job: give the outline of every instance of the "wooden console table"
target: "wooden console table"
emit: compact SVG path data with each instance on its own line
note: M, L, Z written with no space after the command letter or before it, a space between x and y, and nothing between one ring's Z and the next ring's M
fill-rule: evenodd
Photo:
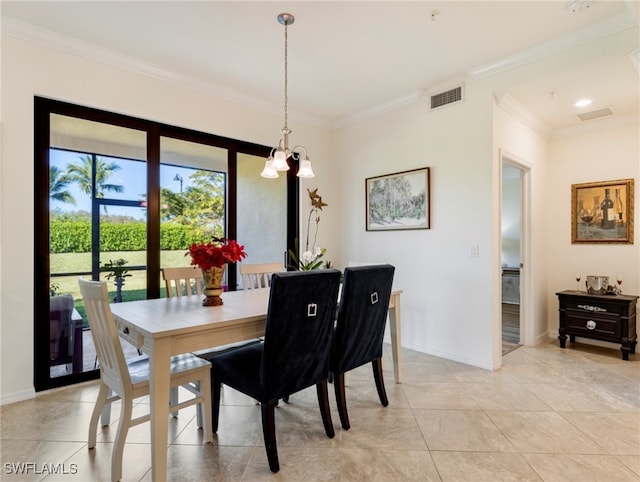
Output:
M636 307L638 296L622 295L593 295L586 292L576 291L563 291L556 293L559 300L559 339L561 348L565 348L566 339L568 335L571 342L575 342L576 336L621 344L622 360L629 360L629 353L635 353L635 347L637 343L636 320Z

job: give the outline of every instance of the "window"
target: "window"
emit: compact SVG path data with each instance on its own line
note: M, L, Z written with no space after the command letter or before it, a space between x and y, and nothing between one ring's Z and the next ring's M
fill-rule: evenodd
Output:
M77 283L78 276L107 280L114 302L164 296L160 273L161 267L188 265L190 260L184 256L190 243L218 236L234 238L246 246L250 262L281 261L287 249L292 247L298 230L298 181L294 174L275 182L260 177L259 173L269 152L267 147L52 100L35 97L35 299L49 301L35 304L35 386L38 391L98 377L93 346ZM232 291L237 288L238 270L229 270L226 281ZM115 283L114 269L125 269L124 283ZM126 346L124 351L137 356L136 347Z

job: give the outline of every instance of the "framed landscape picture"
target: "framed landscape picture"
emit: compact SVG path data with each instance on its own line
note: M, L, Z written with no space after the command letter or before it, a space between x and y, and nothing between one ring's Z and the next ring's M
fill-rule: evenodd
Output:
M366 201L366 231L376 231L414 229L430 229L430 169L426 167L418 169L368 178L365 179Z
M634 214L633 210L634 184L634 179L619 180L577 184L572 185L571 226L572 244L587 243L614 243L633 244L633 234Z

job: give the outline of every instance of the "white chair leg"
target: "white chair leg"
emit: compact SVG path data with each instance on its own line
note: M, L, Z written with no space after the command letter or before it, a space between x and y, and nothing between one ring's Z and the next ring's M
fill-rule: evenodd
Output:
M174 387L170 389L170 405L175 405L179 403L179 387ZM177 410L171 412L171 416L175 418L176 417L178 416L179 411Z
M196 406L196 424L197 428L201 428L203 425L204 408L202 403L198 403ZM195 381L194 385L196 389L197 390L202 393L200 381Z
M132 417L132 401L129 399L122 399L122 405L120 417L112 454L112 460L111 475L114 482L119 481L122 477L122 470L123 452L127 434L129 429Z
M96 444L98 418L106 407L105 404L111 390L103 383L101 382L97 399L93 409L89 425L88 444L88 448L94 448ZM110 404L108 404L109 408Z
M108 403L103 407L101 415L101 426L104 427L109 425L110 423L111 407L111 403ZM106 398L110 397L114 394L113 393L109 388L105 386L107 391L106 394Z
M204 402L199 404L198 405L198 412L204 420L203 435L203 439L204 443L213 443L212 416L211 381L208 372L206 376L199 383L201 393L204 394Z

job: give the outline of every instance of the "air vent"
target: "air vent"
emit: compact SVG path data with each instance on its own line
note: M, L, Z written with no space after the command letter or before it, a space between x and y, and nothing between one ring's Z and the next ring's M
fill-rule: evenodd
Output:
M463 93L462 84L452 89L431 95L431 104L430 108L435 109L453 103L462 101Z
M612 116L614 114L610 106L605 108L599 109L594 111L582 113L576 115L583 121L587 121L604 117Z

